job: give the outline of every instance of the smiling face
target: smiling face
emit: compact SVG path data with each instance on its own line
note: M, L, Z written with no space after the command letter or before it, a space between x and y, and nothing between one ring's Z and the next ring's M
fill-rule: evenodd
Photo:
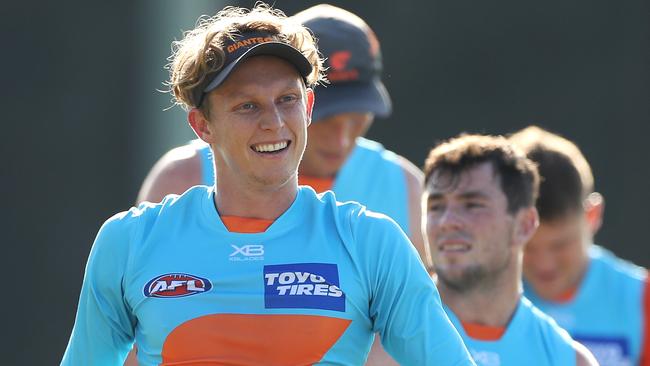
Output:
M513 244L518 217L507 211L508 205L507 198L501 188L499 176L495 175L492 163L486 162L471 166L460 173L455 179L447 175L432 176L426 190L426 213L427 221L426 230L439 281L446 286L460 292L472 289L481 284L485 284L497 279L514 264L513 257L518 249Z
M357 138L364 135L372 123L374 116L370 113L343 113L337 115L331 116L315 122L309 127L309 139L303 160L300 166L300 173L308 176L325 178L334 176L345 162L355 146L355 142Z
M306 144L306 132L309 121L311 90L307 90L299 74L291 64L279 58L271 56L255 56L241 64L226 80L222 85L208 95L209 101L209 116L202 115L200 111L194 109L190 114L190 122L198 135L211 144L214 152L218 187L231 187L235 189L249 187L270 187L281 186L296 178L296 171ZM198 122L205 118L206 125L203 130Z

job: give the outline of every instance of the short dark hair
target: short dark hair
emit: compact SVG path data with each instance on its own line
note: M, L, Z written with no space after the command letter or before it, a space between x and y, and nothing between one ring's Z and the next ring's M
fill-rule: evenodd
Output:
M538 193L539 177L537 170L533 162L526 158L525 154L514 146L505 138L501 136L462 134L440 144L431 150L425 163L425 187L435 176L450 175L455 183L461 173L474 166L488 162L493 165L495 176L499 176L501 188L508 201L508 212L512 214L523 208L533 206Z
M529 159L537 164L541 179L539 196L536 204L541 220L550 221L561 218L573 212L578 212L583 209L583 202L594 189L594 181L591 169L585 157L574 143L567 139L536 126L530 126L511 135L510 140L525 152Z

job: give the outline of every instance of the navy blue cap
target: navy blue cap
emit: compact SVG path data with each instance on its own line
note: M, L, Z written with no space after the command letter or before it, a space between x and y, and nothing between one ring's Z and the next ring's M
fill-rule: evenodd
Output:
M366 113L370 112L382 118L390 115L392 108L390 96L381 80L382 60L379 43L372 29L359 17L343 9L330 5L322 4L307 9L291 17L311 30L317 40L318 49L325 59L326 75L330 83L315 88L315 102L312 119L315 122L333 115L352 112Z
M276 35L266 32L255 31L241 34L237 34L225 44L223 48L225 55L224 66L214 75L210 81L203 89L199 88L195 91L195 97L198 102L197 105L201 104L205 95L220 86L235 68L250 57L262 55L276 56L284 59L294 65L301 76L306 79L312 71L312 66L308 59L298 50L289 44L281 41Z

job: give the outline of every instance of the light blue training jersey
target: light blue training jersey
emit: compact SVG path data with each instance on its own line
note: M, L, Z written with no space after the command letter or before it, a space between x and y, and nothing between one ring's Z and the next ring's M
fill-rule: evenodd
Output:
M475 361L478 366L576 366L576 352L572 345L572 340L568 333L557 325L553 320L532 305L529 300L522 296L513 316L504 333L500 339L493 341L478 340L470 337L465 331L460 321L450 308L445 306L448 315L460 334Z
M342 201L358 201L372 211L383 213L394 219L406 233L410 233L409 228L409 201L405 174L397 154L385 149L380 143L360 137L356 141L356 145L336 176L331 190L336 194L337 200ZM210 146L199 140L193 141L201 158L203 185L213 186L215 181L213 157Z
M599 246L592 245L589 251L589 266L574 297L568 302L558 303L544 300L537 295L529 285L525 283L525 295L539 308L552 317L578 341L588 347L602 366L632 366L640 364L640 359L646 314L643 308L644 287L647 280L647 272L643 269L618 258L609 251Z
M357 203L339 203L332 192L317 195L310 187L300 187L295 201L264 233L244 233L228 232L215 208L213 187L196 186L179 196L169 195L159 204L146 203L110 218L99 231L88 261L73 332L63 359L62 365L121 365L135 340L138 345L138 361L143 365L227 364L232 365L360 365L364 363L376 332L380 332L385 349L403 365L474 365L461 339L443 310L437 290L404 233L386 216L368 211Z

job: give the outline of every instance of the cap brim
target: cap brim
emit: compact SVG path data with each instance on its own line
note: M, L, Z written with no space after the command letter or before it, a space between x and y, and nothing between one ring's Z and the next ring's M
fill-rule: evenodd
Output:
M207 93L213 90L223 83L232 71L239 65L250 57L263 55L276 56L284 59L295 66L300 75L305 79L312 71L312 66L308 59L299 51L293 47L285 43L279 42L267 42L253 46L233 62L223 68L211 82L204 88L203 92Z
M372 113L376 116L383 117L390 115L392 108L390 97L383 83L377 77L370 82L362 83L354 82L324 86L318 86L315 90L315 101L312 118L312 121L317 122L323 119L337 114L357 112L358 113Z

